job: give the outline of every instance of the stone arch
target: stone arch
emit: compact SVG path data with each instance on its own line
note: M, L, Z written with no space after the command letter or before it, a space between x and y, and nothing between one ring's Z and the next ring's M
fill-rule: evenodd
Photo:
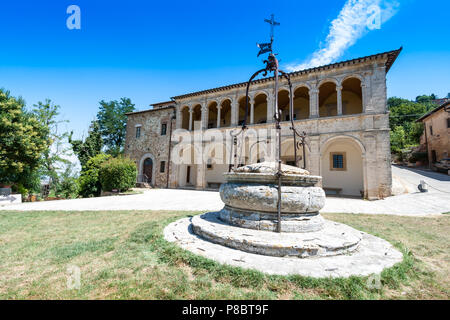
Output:
M190 107L191 106L185 105L180 108L181 121L180 121L182 129L189 130L189 121L190 117L189 113Z
M339 85L342 85L343 82L350 78L356 78L360 80L363 85L365 82L365 80L363 76L357 73L351 73L353 74L349 74L345 76L345 77L341 79Z
M144 171L145 167L144 166L145 162L147 159L151 159L152 163L152 168L151 172L152 172L151 176L150 181L149 183L153 186L155 185L155 181L156 169L157 164L155 160L155 157L150 153L145 153L141 158L139 162L139 166L138 171L139 173L138 181L141 182L145 182L147 181L139 181L140 180L142 180L143 174L144 176Z
M293 137L287 137L282 140L281 149L281 158L284 163L290 165L294 165L295 156L294 147L294 141ZM306 169L310 168L309 160L310 158L310 148L308 143L306 140L305 144L306 164ZM303 149L301 146L300 149L297 149L298 163L298 167L303 167ZM299 142L299 139L296 140Z
M239 97L237 101L238 101L238 125L242 125L243 122L245 117L246 103L246 99L245 101L246 95ZM250 96L249 99L248 109L247 118L247 124L249 124L250 120Z
M361 78L357 77L350 76L345 78L342 82L342 90L341 94L342 98L342 114L347 115L354 114L358 114L363 112L363 102L362 83Z
M289 89L287 88L281 88L278 92L278 107L281 113L281 121L290 121L290 96Z
M201 124L200 126L202 119L202 105L199 103L195 104L193 104L192 109L192 122L191 126L192 130L197 130L201 129Z
M365 195L367 189L365 155L365 149L364 145L357 137L350 135L338 135L329 138L322 142L320 146L320 174L323 179L323 186L325 190L342 189L338 191L343 195L356 196L361 197Z
M252 96L254 98L259 95L261 95L261 94L266 96L267 98L269 95L269 93L265 90L257 90L255 91L251 93L250 92L250 96Z
M310 115L310 90L308 86L302 85L298 86L297 86L293 93L294 95L294 120L308 119Z
M306 83L299 83L293 86L293 90L294 92L298 89L304 87L308 89L309 92L312 88L311 85L305 82Z
M337 114L337 80L332 79L325 81L321 81L319 85L319 117L323 117L336 116Z
M233 101L230 97L226 97L222 99L221 100L220 104L221 110L221 114L220 127L227 127L231 126L232 114L232 101Z
M207 123L207 129L212 128L217 128L218 107L218 104L216 100L211 100L207 105L208 113L207 111L208 116Z
M324 84L328 82L332 82L333 83L337 86L341 85L340 84L339 82L336 78L330 77L325 78L321 79L317 85L317 89L318 88Z
M268 95L264 91L260 91L260 92L255 94L254 99L255 102L254 107L254 122L255 124L262 123L267 123L267 117L268 99Z

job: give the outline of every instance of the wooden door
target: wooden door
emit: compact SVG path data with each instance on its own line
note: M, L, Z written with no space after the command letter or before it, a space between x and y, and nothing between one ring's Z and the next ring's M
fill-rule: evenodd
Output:
M143 173L146 177L143 178L148 180L144 182L151 183L152 179L153 164L152 159L148 158L144 161Z

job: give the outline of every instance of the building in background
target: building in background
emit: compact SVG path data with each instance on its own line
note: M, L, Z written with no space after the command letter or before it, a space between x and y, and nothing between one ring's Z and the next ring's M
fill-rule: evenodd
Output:
M417 122L422 122L424 126L424 132L421 138L421 144L424 144L428 154L428 161L431 167L432 167L434 163L443 159L449 158L450 148L450 101L448 101L430 111L417 120Z
M290 97L286 81L282 80L278 93L279 107L282 112L282 161L288 164L294 164L294 147L290 128L289 109L290 98L294 100L294 118L296 127L307 134L305 150L305 167L314 175L323 176L323 186L326 192L372 199L380 199L391 195L392 178L391 173L390 134L386 92L386 76L402 48L396 50L300 71L290 73L294 97ZM218 161L217 155L229 152L225 144L211 137L219 132L225 137L230 137L230 133L237 131L245 116L245 98L246 82L195 92L173 97L171 101L153 105L153 109L128 114L125 154L135 160L139 173L139 181L158 187L185 188L214 189L224 182L223 173L229 171L229 164ZM273 128L273 107L274 101L273 78L262 78L251 83L249 110L247 117L249 132ZM239 164L266 161L264 143L272 138L264 136L252 141L244 140L239 147ZM188 144L176 149L181 137L169 135L171 130L184 129L184 137L202 145L200 149ZM174 158L203 158L203 162L193 162L175 163Z

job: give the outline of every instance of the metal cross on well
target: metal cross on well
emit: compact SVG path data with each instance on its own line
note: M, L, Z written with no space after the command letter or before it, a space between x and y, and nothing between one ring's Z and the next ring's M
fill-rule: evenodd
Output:
M274 35L274 30L275 26L280 26L280 23L276 22L274 16L274 14L271 14L271 19L265 19L263 20L271 25L271 43L273 43Z
M273 51L274 31L274 29L275 27L280 25L280 23L276 22L273 14L272 13L270 21L269 19L265 19L263 20L271 25L271 32L270 34L271 38L270 43L261 43L256 45L260 48L259 54L258 52L258 57L262 54L270 52L271 54Z

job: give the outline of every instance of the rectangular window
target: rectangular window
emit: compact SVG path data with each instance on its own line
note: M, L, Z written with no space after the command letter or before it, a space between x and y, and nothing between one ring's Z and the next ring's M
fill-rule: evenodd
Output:
M331 153L330 154L330 170L335 171L346 171L346 156L345 152L333 152Z
M447 128L450 128L450 118L447 118Z
M141 127L136 127L136 138L140 138L141 134Z
M430 135L433 135L433 130L431 124L429 128L430 130Z
M160 173L164 173L165 171L165 161L161 161L160 164Z
M161 134L162 136L166 135L167 131L167 124L165 123L163 123L161 127Z

